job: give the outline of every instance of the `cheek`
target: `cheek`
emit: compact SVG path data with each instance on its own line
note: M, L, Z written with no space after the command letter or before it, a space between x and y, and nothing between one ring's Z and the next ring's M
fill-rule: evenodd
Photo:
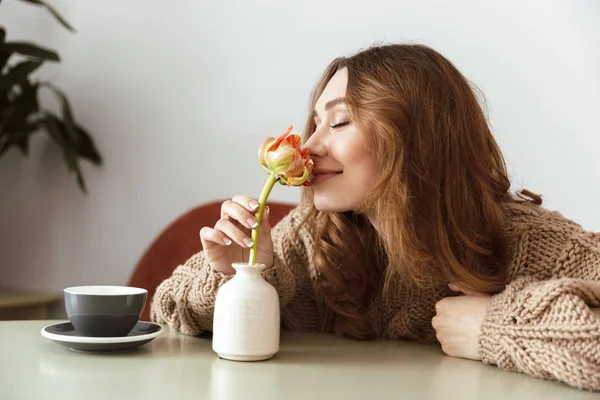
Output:
M330 142L329 149L330 156L337 161L344 170L344 179L338 183L346 188L351 187L351 191L355 196L349 195L345 188L345 195L353 198L353 201L364 198L371 189L377 175L377 167L371 151L366 145L360 132L351 130L342 132Z
M374 180L377 171L375 161L369 151L363 147L358 148L348 146L343 153L344 157L343 162L345 170L355 180L365 182L370 182Z
M372 159L370 152L355 134L349 134L342 139L334 141L330 144L330 155L345 167L351 168L359 165L364 166L371 163Z

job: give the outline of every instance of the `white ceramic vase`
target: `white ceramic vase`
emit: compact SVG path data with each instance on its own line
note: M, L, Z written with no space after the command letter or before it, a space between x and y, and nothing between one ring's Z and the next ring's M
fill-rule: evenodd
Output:
M251 266L245 263L235 263L231 265L237 271L233 278L224 284L217 293L214 311L212 349L223 359L239 361L256 361L269 359L279 351L280 335L280 318L279 297L274 287L264 280L261 273L265 268L265 264L256 264Z

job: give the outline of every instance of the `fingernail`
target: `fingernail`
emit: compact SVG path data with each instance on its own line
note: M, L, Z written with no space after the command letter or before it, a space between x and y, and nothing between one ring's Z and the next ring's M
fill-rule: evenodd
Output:
M253 243L249 238L244 238L243 240L244 244L248 245L246 246L248 247L252 247Z
M253 201L252 201L249 203L249 207L253 210L257 209L259 205L257 202Z
M269 214L269 210L270 212L269 206L266 206L265 209L267 214Z
M248 225L252 228L256 228L258 226L258 222L253 218L251 217L247 219L247 221Z
M228 238L224 238L223 241L227 246L228 244L228 246L232 244L232 240Z

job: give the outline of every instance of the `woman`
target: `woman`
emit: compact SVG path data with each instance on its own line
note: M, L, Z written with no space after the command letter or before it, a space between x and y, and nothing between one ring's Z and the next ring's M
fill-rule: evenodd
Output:
M311 113L306 124L305 143L315 164L310 187L305 189L301 203L271 231L267 215L263 220L257 262L268 265L264 276L280 294L283 329L330 332L357 339L384 338L432 342L437 340L446 354L486 362L541 378L559 380L580 388L600 390L600 234L584 232L579 225L541 207L541 197L525 190L511 196L505 163L471 86L449 61L430 48L419 45L389 45L370 48L351 57L335 59L326 70L314 92ZM232 262L247 262L256 202L247 196L236 196L222 204L221 218L214 227L203 227L200 233L204 251L191 258L158 287L152 306L152 318L190 335L211 329L215 296L219 287L233 276Z

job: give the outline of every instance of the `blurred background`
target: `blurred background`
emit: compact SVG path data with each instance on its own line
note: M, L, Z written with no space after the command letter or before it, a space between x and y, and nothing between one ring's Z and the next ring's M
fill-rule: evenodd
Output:
M416 1L242 0L198 1L114 0L53 0L49 1L77 31L74 35L59 25L45 9L14 0L4 0L0 5L0 25L6 26L7 40L30 41L57 50L62 62L46 64L33 75L58 85L69 98L76 120L91 134L105 162L101 168L81 163L89 194L83 195L64 163L60 150L43 134L34 135L27 158L14 148L0 158L0 288L26 291L59 293L64 287L82 284L126 284L145 249L162 229L181 214L199 204L239 193L257 197L266 178L255 156L264 137L279 135L292 123L300 133L306 118L310 93L322 69L336 56L347 55L374 43L407 42L428 44L444 54L485 94L492 128L508 161L514 189L527 188L543 195L546 207L557 210L590 230L600 230L600 2L594 0ZM298 202L300 189L276 186L269 199ZM51 96L42 97L45 108L59 110L61 105Z

